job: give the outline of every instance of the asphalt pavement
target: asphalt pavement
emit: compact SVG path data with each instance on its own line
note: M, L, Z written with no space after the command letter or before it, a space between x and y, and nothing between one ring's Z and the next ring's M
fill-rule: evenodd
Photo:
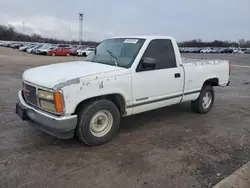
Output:
M156 187L169 188L211 187L232 173L250 160L250 79L250 54L182 54L186 57L216 59L228 59L232 65L231 83L228 87L215 89L216 99L212 110L207 115L201 115L191 112L190 103L180 104L140 114L122 119L120 134L112 141L104 145L92 148L84 145L75 140L61 140L48 135L20 120L14 113L17 93L21 88L21 76L23 71L28 68L47 64L77 60L81 60L83 58L71 57L52 57L31 55L7 48L0 48L0 181L0 188L12 188L16 187L27 188L42 188L46 187L61 188L87 187L94 188L135 188L139 187L146 188Z

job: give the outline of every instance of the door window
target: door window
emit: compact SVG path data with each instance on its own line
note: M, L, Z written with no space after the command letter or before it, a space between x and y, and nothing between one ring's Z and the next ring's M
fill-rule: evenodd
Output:
M143 55L142 59L146 57L147 58L152 58L156 60L156 66L154 69L154 70L161 69L172 68L176 67L176 59L174 51L171 40L167 39L153 39L149 44ZM137 68L137 72L142 71L146 71L142 66L140 62Z

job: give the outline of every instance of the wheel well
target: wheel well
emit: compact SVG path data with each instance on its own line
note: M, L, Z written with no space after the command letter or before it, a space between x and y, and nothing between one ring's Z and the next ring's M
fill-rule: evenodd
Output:
M77 114L78 110L80 109L82 105L86 105L85 104L95 100L102 99L110 100L111 101L116 105L120 112L120 113L122 117L125 113L125 101L123 97L119 94L109 94L111 95L106 95L90 98L83 101L78 104L75 110L74 114Z
M218 86L219 84L219 79L217 78L211 78L213 79L209 79L204 82L203 86L206 85L214 86Z

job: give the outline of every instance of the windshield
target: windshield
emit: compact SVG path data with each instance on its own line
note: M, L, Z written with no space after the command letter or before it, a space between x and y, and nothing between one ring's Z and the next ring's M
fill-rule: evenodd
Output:
M116 63L118 64L117 65L117 66L122 67L129 68L132 64L138 53L145 41L145 39L140 39L132 38L126 39L128 38L115 38L113 39L109 39L105 40L100 44L96 47L96 49L89 54L86 58L85 60L100 63L116 66ZM110 52L116 57L115 58L110 55L109 51ZM116 61L115 63L115 59L116 59L117 63Z

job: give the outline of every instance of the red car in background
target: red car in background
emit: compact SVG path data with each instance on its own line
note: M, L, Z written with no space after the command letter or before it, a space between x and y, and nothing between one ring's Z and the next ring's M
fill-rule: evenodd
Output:
M69 56L70 54L70 48L54 48L56 49L52 49L48 51L48 55L55 56Z

